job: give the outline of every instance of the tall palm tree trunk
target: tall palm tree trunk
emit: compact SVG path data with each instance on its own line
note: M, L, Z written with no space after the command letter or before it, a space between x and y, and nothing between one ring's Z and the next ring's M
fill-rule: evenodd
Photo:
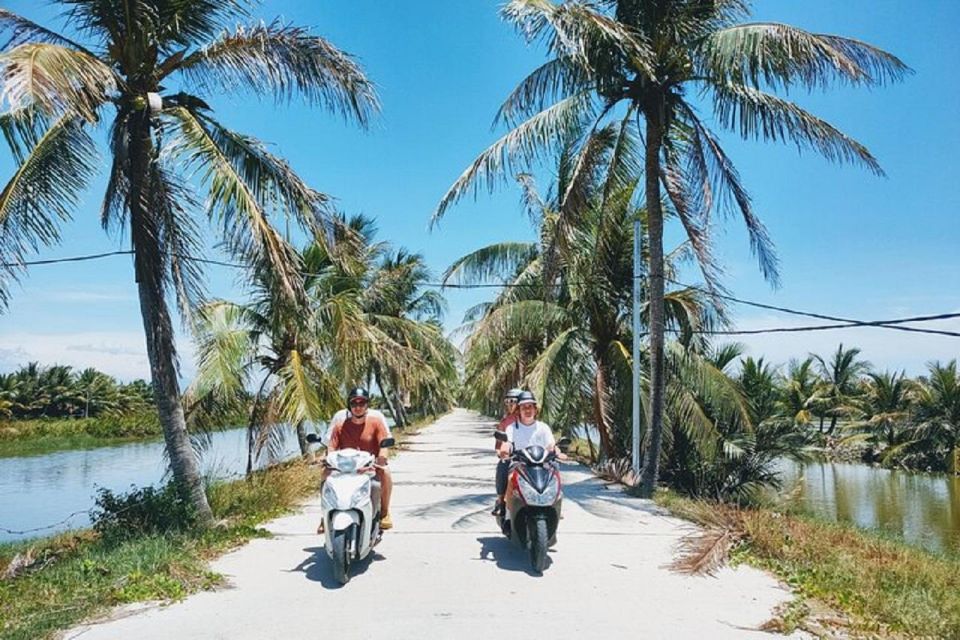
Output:
M309 456L309 443L306 438L306 433L303 421L299 421L296 425L296 435L301 455L302 458L307 459Z
M650 421L640 480L640 492L643 497L652 497L658 480L660 451L662 442L664 391L664 336L665 330L664 315L663 216L659 189L660 167L660 152L663 134L662 111L662 100L658 97L645 109L646 131L645 170L645 196L648 219L649 282L650 396Z
M206 496L196 457L187 431L177 375L174 335L171 319L163 294L163 259L159 252L158 230L147 209L149 198L149 179L152 148L150 133L149 114L143 112L134 116L129 120L130 160L128 167L130 190L130 215L131 235L135 257L135 272L156 404L174 480L179 489L193 506L200 524L206 526L213 523L214 518Z
M614 458L616 453L613 449L613 445L611 440L609 427L606 417L608 414L606 407L606 378L603 365L598 359L596 366L596 370L594 384L594 400L593 404L594 412L594 420L600 442L600 447L601 455L608 459Z
M380 390L388 409L393 417L396 425L401 427L402 417L391 395L390 390L385 384L383 375L378 364L374 364L373 371L374 378Z
M398 417L396 418L398 427L405 427L409 425L410 421L403 404L403 400L401 396L399 385L394 377L392 379L388 371L386 375L389 380L392 388L394 403L398 413Z

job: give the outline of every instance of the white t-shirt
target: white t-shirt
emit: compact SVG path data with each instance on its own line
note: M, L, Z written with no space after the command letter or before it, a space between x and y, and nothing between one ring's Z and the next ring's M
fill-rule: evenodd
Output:
M333 429L347 420L350 413L348 409L341 409L330 419L328 427L321 439L323 445L328 445ZM374 417L379 417L387 427L388 436L392 438L392 433L383 413L374 409L368 409L367 416Z
M551 429L545 422L537 421L528 427L518 420L506 428L506 432L508 441L514 444L514 450L518 451L533 445L538 445L548 450L555 446L555 439Z

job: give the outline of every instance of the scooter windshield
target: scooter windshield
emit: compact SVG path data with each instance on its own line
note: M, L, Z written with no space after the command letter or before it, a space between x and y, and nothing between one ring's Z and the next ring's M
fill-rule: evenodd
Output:
M356 473L360 460L360 456L345 453L337 452L328 458L328 462L331 467L343 473Z
M543 493L548 486L553 480L554 473L552 469L542 466L528 466L525 470L528 479L532 487L538 492Z

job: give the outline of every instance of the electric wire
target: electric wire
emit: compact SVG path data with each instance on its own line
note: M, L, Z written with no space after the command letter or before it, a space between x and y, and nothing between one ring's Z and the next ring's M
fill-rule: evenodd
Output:
M790 327L771 327L755 329L707 330L695 330L691 332L700 335L749 335L806 332L865 327L875 327L923 334L960 337L960 332L937 329L903 326L908 323L937 321L960 318L960 312L934 314L879 320L862 320L784 307L740 298L666 277L668 282L738 304L792 315L832 321L833 324ZM563 285L536 283L470 283L424 282L419 285L424 288L450 289L519 288L540 288ZM122 255L133 255L133 250L121 250L112 252L12 263L4 262L1 266L21 268L28 266L87 261ZM200 263L236 269L248 269L246 265L208 258L172 254L176 257ZM318 277L326 274L302 271L300 275Z

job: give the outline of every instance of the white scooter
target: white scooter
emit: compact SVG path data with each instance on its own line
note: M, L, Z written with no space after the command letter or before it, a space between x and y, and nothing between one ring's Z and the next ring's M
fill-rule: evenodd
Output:
M325 531L325 548L332 562L335 579L343 585L350 581L350 564L364 559L381 539L380 520L380 483L374 479L376 466L374 456L367 452L355 449L342 449L327 453L325 463L332 471L323 486L321 501ZM387 438L380 442L381 449L393 446L396 440ZM322 442L316 434L308 434L307 440L314 443Z

